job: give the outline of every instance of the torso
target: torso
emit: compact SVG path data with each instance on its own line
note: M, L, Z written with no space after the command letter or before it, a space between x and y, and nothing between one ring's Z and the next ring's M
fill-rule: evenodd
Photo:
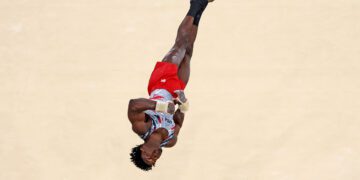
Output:
M146 120L147 122L148 120L151 124L150 128L147 130L145 134L139 136L143 139L146 140L150 135L156 131L157 132L161 130L165 130L167 133L166 139L161 143L161 146L165 146L170 141L174 138L175 134L175 130L176 124L174 123L173 116L172 114L158 112L151 110L146 110L148 111L144 111ZM167 90L163 89L157 89L152 92L149 99L156 101L172 101L173 97L172 96Z

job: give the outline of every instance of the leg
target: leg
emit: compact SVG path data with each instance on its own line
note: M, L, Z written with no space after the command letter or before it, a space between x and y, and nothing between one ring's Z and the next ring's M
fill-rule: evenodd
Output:
M175 44L166 56L164 57L163 62L168 62L176 64L178 67L178 76L186 85L189 80L190 72L190 62L192 55L194 43L196 39L199 21L200 21L202 14L208 4L208 0L191 0L191 6L189 11L187 15L182 22L178 30L177 36ZM214 0L209 0L210 3Z
M186 54L189 47L193 45L195 40L197 31L193 24L194 20L194 17L188 16L186 16L182 22L178 29L176 40L174 45L167 55L163 58L163 62L169 62L175 64L176 64L179 68Z
M189 46L187 47L185 55L178 69L178 75L179 79L183 81L186 85L188 83L190 75L190 61L193 53L193 49L194 43L196 37L197 31L197 26L193 26L194 38L193 43Z

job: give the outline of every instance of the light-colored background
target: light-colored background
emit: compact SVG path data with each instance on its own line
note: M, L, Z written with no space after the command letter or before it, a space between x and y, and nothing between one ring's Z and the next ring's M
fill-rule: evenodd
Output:
M112 0L108 1L86 0L1 0L0 5L0 180L83 180L155 179L270 180L359 180L360 174L360 0L219 0L210 6L203 16L192 62L192 76L186 92L192 103L176 147L165 150L154 171L147 173L139 171L129 161L130 148L142 142L131 130L126 114L128 99L138 97L146 97L146 88L148 79L156 60L160 60L173 44L177 28L188 9L188 0Z

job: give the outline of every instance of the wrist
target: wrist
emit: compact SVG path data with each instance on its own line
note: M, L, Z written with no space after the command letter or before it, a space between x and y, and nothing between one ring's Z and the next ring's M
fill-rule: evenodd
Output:
M158 101L156 103L155 111L160 112L166 112L164 113L168 112L168 107L169 103L168 102Z
M189 102L187 101L185 102L180 105L179 104L179 108L180 112L185 113L189 110Z

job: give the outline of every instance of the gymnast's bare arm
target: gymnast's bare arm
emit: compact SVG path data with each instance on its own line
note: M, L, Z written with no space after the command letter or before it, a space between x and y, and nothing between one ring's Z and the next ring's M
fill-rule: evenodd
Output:
M132 99L129 101L128 112L128 118L132 125L132 128L135 133L140 134L142 134L147 131L146 130L145 114L144 111L149 110L155 110L156 106L156 101L154 101L147 99L143 98L140 98L136 99Z
M149 110L155 110L156 106L156 101L151 100L143 98L140 98L136 99L132 99L129 101L128 112L128 117L131 123L133 124L139 121L144 121L145 115L144 116L144 111Z
M183 124L184 118L185 115L178 109L175 113L173 117L173 119L176 125L175 128L174 136L173 139L170 140L168 144L163 147L172 147L176 144L177 140L177 137L181 128Z
M128 113L128 117L132 125L133 130L134 132L139 134L143 134L146 128L145 115L144 111L149 110L155 110L157 102L149 99L143 98L140 98L136 99L131 99L129 102ZM168 106L168 112L170 113L174 113L175 107L174 103L169 103Z

